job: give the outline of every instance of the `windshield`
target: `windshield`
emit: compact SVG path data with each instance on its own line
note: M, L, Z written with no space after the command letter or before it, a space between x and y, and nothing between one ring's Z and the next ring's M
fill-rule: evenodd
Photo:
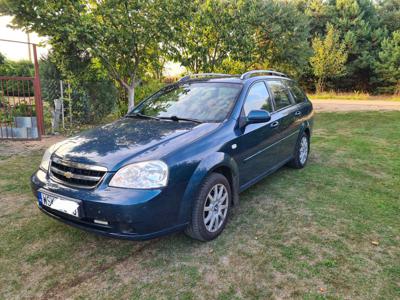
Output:
M191 119L203 122L220 122L224 120L232 108L239 93L242 87L240 84L220 83L201 83L197 82L178 85L171 85L161 90L149 98L132 111L135 113L139 113L142 115L160 118L167 118L176 117L182 119Z

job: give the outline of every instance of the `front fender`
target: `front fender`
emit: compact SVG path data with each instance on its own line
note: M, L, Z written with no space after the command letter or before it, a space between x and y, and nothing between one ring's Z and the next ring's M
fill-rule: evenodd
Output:
M193 173L188 183L182 199L179 218L182 223L186 223L190 221L193 204L197 193L202 183L207 176L215 170L220 167L228 167L232 175L230 180L232 183L232 187L233 200L235 205L238 203L239 179L238 167L234 159L227 154L221 152L217 152L208 156L201 161Z

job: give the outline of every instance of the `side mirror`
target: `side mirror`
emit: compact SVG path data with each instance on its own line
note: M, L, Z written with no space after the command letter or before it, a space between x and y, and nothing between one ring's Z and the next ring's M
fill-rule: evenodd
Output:
M271 118L271 116L269 112L264 110L253 110L248 113L246 120L246 125L249 124L261 123L268 122Z

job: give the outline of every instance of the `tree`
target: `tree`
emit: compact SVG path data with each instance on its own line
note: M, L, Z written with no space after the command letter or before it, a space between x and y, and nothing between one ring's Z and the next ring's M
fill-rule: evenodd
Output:
M376 63L377 74L378 74L380 81L384 83L381 85L380 90L384 92L388 92L400 94L400 30L393 32L392 37L386 38L382 41L381 50L379 53L379 57Z
M83 60L88 59L98 59L107 70L110 76L126 89L128 96L129 110L134 106L134 93L137 82L144 73L147 65L154 57L154 53L159 49L168 46L171 35L176 35L175 22L181 14L185 12L185 4L175 0L133 1L115 0L87 1L83 0L71 1L60 1L0 0L0 14L14 15L13 24L28 31L35 31L41 35L49 37L49 42L55 51L62 57L72 53Z
M377 4L377 11L378 17L380 21L380 26L382 26L386 27L390 34L392 32L400 30L400 0L380 0Z
M311 53L308 41L309 33L309 20L307 16L302 13L296 2L291 2L271 0L265 1L258 1L255 19L254 17L255 39L253 53L253 58L254 66L258 68L275 68L291 75L297 77L304 71Z
M250 1L197 0L193 1L187 1L188 5L188 13L186 18L180 18L179 27L182 29L181 34L173 38L174 46L170 53L170 57L174 60L179 62L188 69L196 73L201 72L213 72L218 68L220 69L222 62L227 59L231 58L235 59L246 51L251 33L248 29L249 10L253 6Z
M302 7L305 14L309 16L310 22L310 32L312 37L319 35L325 35L326 26L329 22L332 17L332 8L327 1L323 0L302 0Z
M325 87L326 80L332 78L344 75L345 71L345 64L347 60L347 53L345 49L345 44L339 41L339 35L332 25L328 24L327 29L327 33L324 39L317 37L312 40L312 47L314 51L314 55L310 59L310 63L313 69L314 74L318 79L316 86L317 92L322 92Z
M331 0L330 10L331 14L331 23L335 24L335 28L340 36L340 40L345 42L348 55L348 59L346 65L347 73L344 80L339 80L334 84L342 89L353 90L372 90L371 79L374 74L374 62L378 55L379 47L383 38L387 35L386 31L380 25L377 13L374 4L371 0Z

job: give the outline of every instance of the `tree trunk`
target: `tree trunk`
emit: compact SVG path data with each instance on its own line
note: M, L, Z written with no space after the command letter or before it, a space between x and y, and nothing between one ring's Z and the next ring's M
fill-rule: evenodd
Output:
M316 85L316 93L320 93L324 92L324 79L320 77L320 79L319 77Z
M129 86L128 88L127 86L128 96L128 112L130 112L133 108L135 104L134 101L134 97L135 87L133 86Z
M395 86L394 94L396 95L400 95L400 80L398 80L397 83L396 88Z

